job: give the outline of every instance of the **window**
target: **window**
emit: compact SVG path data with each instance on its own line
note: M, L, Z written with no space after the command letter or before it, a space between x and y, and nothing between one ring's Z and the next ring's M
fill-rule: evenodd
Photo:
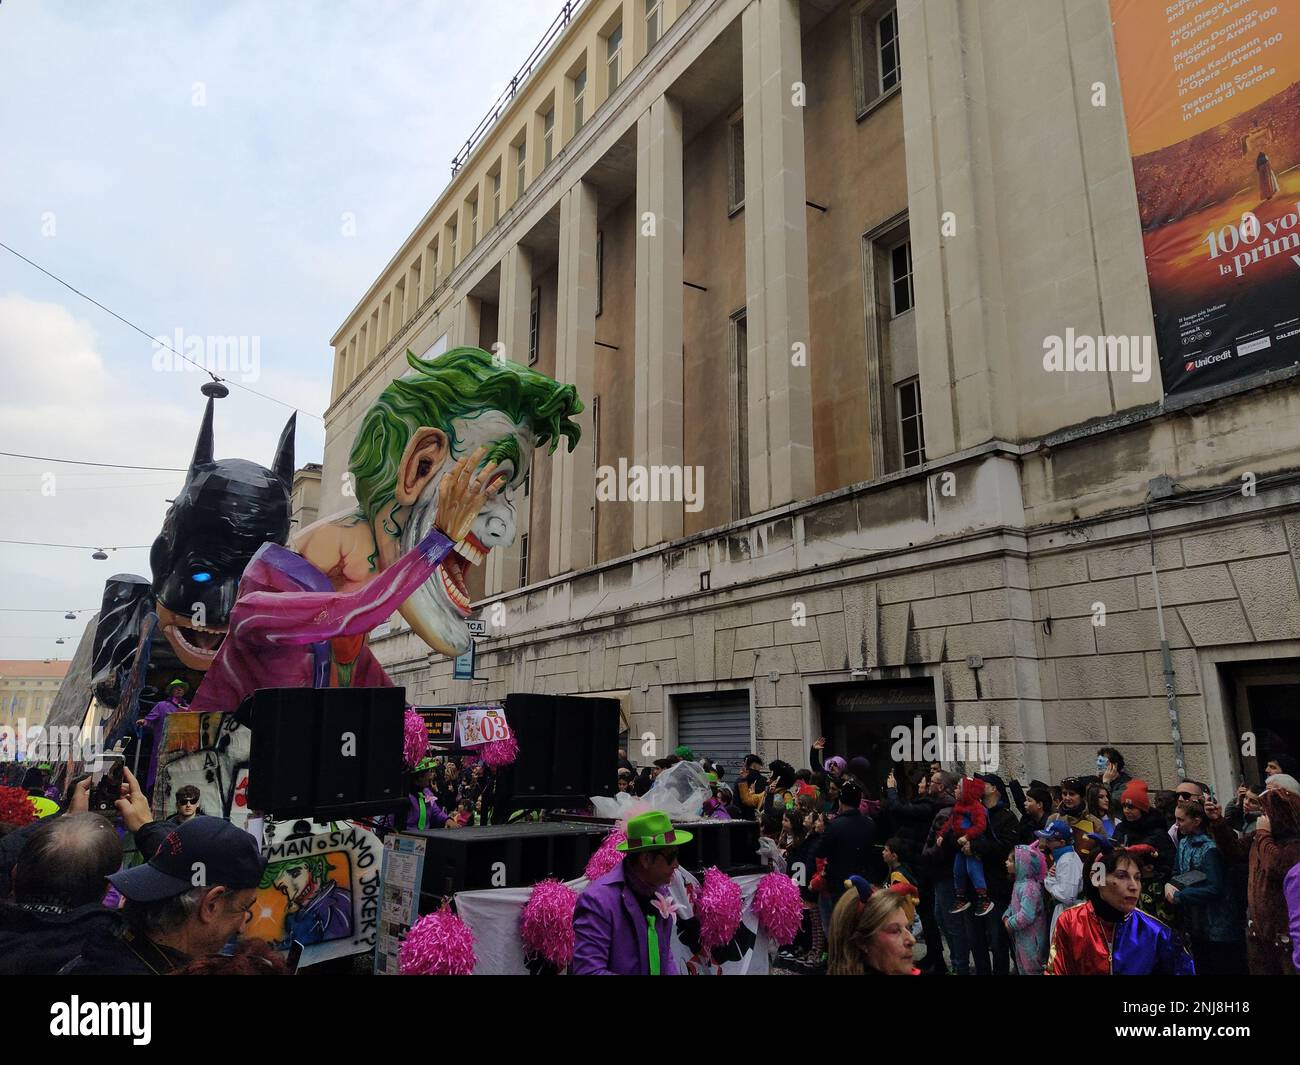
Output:
M540 329L540 286L533 288L530 302L528 348L528 364L531 365L537 362L539 355Z
M427 246L429 269L428 287L425 291L426 297L437 289L439 276L439 243L436 237Z
M526 586L528 582L529 542L529 538L528 534L521 534L520 539L519 578L520 586Z
M457 222L454 218L449 224L448 231L448 262L449 270L454 268L457 262L457 236L458 226Z
M549 165L553 158L554 122L555 117L554 106L543 115L543 167Z
M494 225L500 220L501 194L501 175L499 171L491 176L492 184L492 224Z
M890 282L892 314L896 317L912 309L914 301L910 239L890 249Z
M734 429L732 456L732 504L733 518L747 516L749 503L748 429L747 342L747 310L743 308L731 314L730 326L733 391L730 414Z
M620 83L621 71L621 56L622 26L620 25L612 30L607 40L607 64L608 86L607 95L612 95Z
M516 198L521 198L526 188L526 167L527 147L526 140L521 140L516 147L516 174L517 178L516 189Z
M585 68L576 74L573 80L573 129L575 134L580 130L584 122L584 114L585 92L587 81L587 73Z
M531 480L531 468L526 472L522 487L522 494L524 498L528 498L530 494Z
M603 310L603 231L598 230L596 240L596 305L595 316L599 317Z
M645 0L646 44L647 52L655 46L661 34L661 22L662 0Z
M891 9L877 21L876 32L879 80L878 91L882 94L897 86L901 80L897 10Z
M850 24L856 103L859 119L863 118L879 104L900 89L902 78L898 12L896 5L888 0L862 0L854 8Z
M898 415L903 467L908 468L925 463L923 423L919 385L919 378L914 377L896 386Z
M469 201L470 217L469 249L471 249L477 245L478 239L478 200Z
M743 116L736 116L729 124L728 150L729 154L729 195L728 212L734 213L743 207L745 195L745 170L744 127Z

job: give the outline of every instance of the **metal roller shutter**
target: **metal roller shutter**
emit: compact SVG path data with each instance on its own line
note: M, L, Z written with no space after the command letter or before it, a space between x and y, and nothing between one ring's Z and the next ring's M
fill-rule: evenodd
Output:
M704 696L681 697L675 700L677 712L677 744L689 746L698 757L708 756L726 767L726 780L734 783L740 773L745 755L751 751L751 714L747 692L729 692Z

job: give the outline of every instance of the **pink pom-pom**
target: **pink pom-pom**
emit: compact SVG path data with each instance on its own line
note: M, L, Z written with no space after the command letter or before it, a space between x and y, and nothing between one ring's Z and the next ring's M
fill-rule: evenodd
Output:
M402 975L471 975L476 963L473 933L465 922L445 907L421 918L408 932L399 949L399 970Z
M413 769L423 760L429 741L427 724L421 716L408 706L405 711L404 734L404 761L408 769Z
M572 958L575 940L573 920L578 897L577 893L556 879L546 879L536 884L522 912L520 922L520 934L526 953L539 955L558 969L566 968Z
M490 742L478 748L483 762L487 767L495 769L512 764L518 756L519 748L513 733L504 739Z
M597 851L591 856L586 866L584 875L589 882L593 882L612 870L622 861L624 854L617 850L618 845L627 839L625 830L616 827L605 837Z
M750 909L757 918L760 929L779 945L788 945L794 941L802 925L802 906L799 888L789 876L773 871L765 876L758 884L751 900Z
M694 898L694 909L700 925L700 944L707 950L726 944L733 938L741 920L742 898L740 886L714 865L706 871L703 881Z

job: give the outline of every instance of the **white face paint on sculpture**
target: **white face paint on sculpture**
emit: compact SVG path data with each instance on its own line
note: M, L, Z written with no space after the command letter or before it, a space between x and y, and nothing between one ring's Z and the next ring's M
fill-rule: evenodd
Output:
M470 613L470 601L464 578L470 565L480 564L491 550L508 547L516 541L517 529L513 496L528 473L537 440L527 424L515 422L501 411L489 409L474 417L453 420L456 444L452 452L422 491L409 520L403 524L400 540L402 553L409 552L432 527L436 517L438 489L443 477L459 459L481 446L490 447L508 435L516 438L521 459L517 469L512 459L502 463L501 470L509 470L509 484L483 507L473 524L464 545L447 558L431 578L418 588L399 610L415 634L441 654L452 656L464 653L472 642L465 620Z

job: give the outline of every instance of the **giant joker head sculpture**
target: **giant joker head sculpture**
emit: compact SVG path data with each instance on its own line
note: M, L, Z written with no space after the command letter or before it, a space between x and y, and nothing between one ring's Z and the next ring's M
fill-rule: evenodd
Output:
M470 636L465 621L471 611L465 576L469 566L481 563L491 551L513 544L517 531L513 496L529 473L534 449L548 445L553 453L563 436L573 450L581 433L572 417L584 410L575 388L476 348L462 346L426 361L408 352L409 372L389 385L365 415L350 455L351 479L358 505L355 513L326 519L307 530L294 546L343 587L361 585L416 546L435 524L440 482L458 460L485 447L483 463L496 462L496 474L505 475L504 487L481 508L468 534L437 570L399 609L405 621L431 648L447 656L457 655L469 648ZM365 543L373 536L373 549L359 554L349 550L361 528L340 539L339 525L364 525ZM321 535L326 522L335 528Z

